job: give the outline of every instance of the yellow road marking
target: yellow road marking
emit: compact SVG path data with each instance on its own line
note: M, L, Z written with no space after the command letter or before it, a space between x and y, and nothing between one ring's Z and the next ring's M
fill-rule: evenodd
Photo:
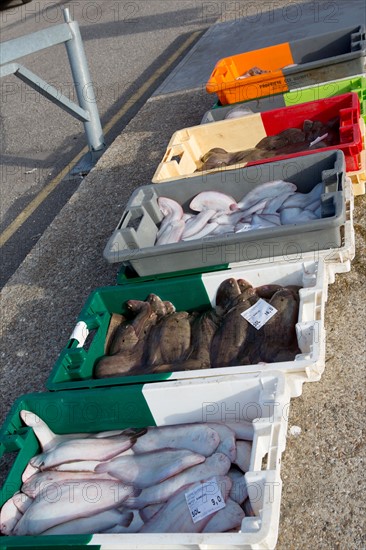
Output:
M0 247L4 245L33 213L68 174L77 163L88 151L87 146L82 149L62 171L49 182L0 235ZM176 50L162 66L157 69L154 73L131 97L109 121L103 128L104 134L107 134L124 114L144 95L149 88L169 67L197 37L202 31L196 31Z
M0 247L4 245L12 236L33 213L67 175L74 165L81 159L84 154L88 152L88 147L84 147L64 169L48 183L26 207L22 211L4 231L0 234Z

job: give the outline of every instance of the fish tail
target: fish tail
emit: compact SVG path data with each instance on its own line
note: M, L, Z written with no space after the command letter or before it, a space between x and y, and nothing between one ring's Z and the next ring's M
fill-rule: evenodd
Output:
M43 450L48 447L57 437L56 435L40 417L33 413L29 411L25 410L20 410L20 416L23 421L28 427L32 427L36 436L40 443Z

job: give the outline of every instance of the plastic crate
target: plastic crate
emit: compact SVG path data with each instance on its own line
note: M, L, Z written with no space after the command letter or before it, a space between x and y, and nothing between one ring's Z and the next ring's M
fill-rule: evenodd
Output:
M280 477L281 455L285 449L288 412L290 399L285 379L280 373L271 370L265 374L256 374L220 377L207 380L197 380L118 387L86 391L29 394L22 396L14 404L0 432L0 456L16 452L14 463L1 490L0 506L21 487L21 475L31 457L40 452L38 442L32 429L23 427L18 412L23 409L36 413L57 433L91 432L133 427L157 426L195 422L253 421L254 435L249 471L245 474L248 484L248 490L256 517L244 517L240 533L184 534L137 534L61 536L1 537L1 549L24 548L80 548L89 544L94 548L144 549L163 548L167 550L186 548L230 548L234 549L275 548L278 533L282 482Z
M302 88L291 90L288 92L265 97L250 101L246 101L233 105L222 106L217 104L210 110L205 113L200 124L204 124L223 120L234 109L241 107L247 109L253 113L264 112L276 109L340 95L351 92L357 93L360 103L360 110L362 118L366 123L366 77L362 75L349 79L337 80Z
M240 163L205 171L196 171L201 165L201 157L214 147L221 147L230 152L239 151L254 148L259 141L267 136L272 136L289 128L295 128L302 129L305 119L318 120L324 123L339 115L340 121L340 143L330 147L325 147L317 151L323 151L339 149L344 152L346 159L346 172L360 170L361 166L360 154L363 148L363 141L364 123L360 116L360 104L357 94L351 93L342 95L256 114L234 119L223 120L209 125L199 125L182 129L174 133L169 143L165 154L152 179L153 184L177 180L183 178L202 178L207 174L219 171L225 171L256 164L262 164L287 158L292 159L305 155L314 153L315 149L286 155L280 155L260 160Z
M349 27L328 33L297 40L243 53L222 59L218 61L206 85L207 93L216 93L222 105L231 104L274 94L283 93L292 89L353 76L364 73L364 69L366 50L365 25L354 27ZM241 76L255 66L270 72L237 80Z
M230 170L206 175L204 179L196 178L164 183L158 185L150 184L136 189L130 199L119 223L104 249L104 258L111 263L120 262L131 267L140 276L212 266L232 262L251 261L268 257L271 253L269 247L274 246L274 256L281 256L295 246L299 254L316 249L335 249L341 246L346 213L344 192L345 164L343 151L328 151L299 157L289 160L284 160L236 170ZM165 196L175 200L187 210L190 201L200 192L210 190L223 191L238 200L251 190L262 183L279 179L285 179L296 184L299 192L308 192L319 182L324 181L325 186L324 201L332 200L336 210L335 215L306 223L238 233L209 236L205 238L163 245L154 246L156 236L162 217L157 201L159 196Z
M353 192L355 196L360 195L364 195L366 186L366 157L365 142L366 144L365 132L363 132L363 149L360 154L360 161L361 166L360 170L348 172L347 176L352 183L353 187ZM365 129L365 125L363 122L363 126Z
M301 352L293 361L271 363L270 368L293 375L292 380L295 384L291 389L291 396L301 395L303 381L318 381L324 369L325 340L324 313L328 284L334 282L335 273L348 271L355 252L353 221L353 196L350 182L346 182L346 204L347 220L344 226L343 246L337 250L320 251L315 249L299 258L296 254L276 260L274 270L274 258L269 257L254 264L241 264L223 265L210 272L181 274L171 273L162 275L122 279L123 285L98 289L89 296L77 320L76 326L53 368L46 387L51 390L77 389L162 380L206 377L266 370L268 366L262 364L204 369L197 371L187 371L96 379L93 374L96 363L105 353L106 336L112 315L126 313L125 302L130 299L145 300L150 293L155 293L163 299L172 301L178 311L204 310L214 306L217 289L221 282L229 277L244 278L256 286L263 284L299 285L303 287L300 293L300 310L297 325L298 344ZM90 332L89 342L85 344Z

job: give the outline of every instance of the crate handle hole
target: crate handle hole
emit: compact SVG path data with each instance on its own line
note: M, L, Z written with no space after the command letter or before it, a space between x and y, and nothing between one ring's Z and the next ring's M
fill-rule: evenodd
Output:
M171 161L173 161L177 163L178 164L180 163L183 155L183 151L182 153L173 155L171 158Z
M267 470L268 466L268 452L262 457L261 470Z

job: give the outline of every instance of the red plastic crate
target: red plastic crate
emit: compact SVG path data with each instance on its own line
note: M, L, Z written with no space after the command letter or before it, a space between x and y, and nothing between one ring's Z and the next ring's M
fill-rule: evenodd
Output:
M229 119L182 129L175 132L169 142L162 160L158 166L152 179L153 184L193 177L202 177L213 172L231 170L264 163L293 158L313 153L317 151L327 151L339 149L345 154L347 172L356 172L364 169L364 163L361 158L365 147L364 127L363 120L360 116L360 103L357 93L351 92L344 94L301 104L284 107L235 119ZM196 171L202 164L200 159L212 148L221 147L230 152L239 151L253 148L263 137L275 135L289 128L294 128L302 129L305 119L318 120L325 123L336 116L340 117L339 142L329 147L309 149L302 151L269 157L265 159L236 164L204 171Z
M339 115L340 119L340 141L339 145L320 149L323 150L341 149L345 155L346 159L346 168L347 172L361 169L361 153L363 149L363 141L359 122L360 118L360 106L359 99L356 93L352 92L351 93L288 107L278 109L261 113L262 120L267 136L275 135L282 131L292 127L301 129L305 118L318 120L324 123ZM302 151L294 154L277 156L272 158L248 163L248 166L265 162L305 155L312 151Z

